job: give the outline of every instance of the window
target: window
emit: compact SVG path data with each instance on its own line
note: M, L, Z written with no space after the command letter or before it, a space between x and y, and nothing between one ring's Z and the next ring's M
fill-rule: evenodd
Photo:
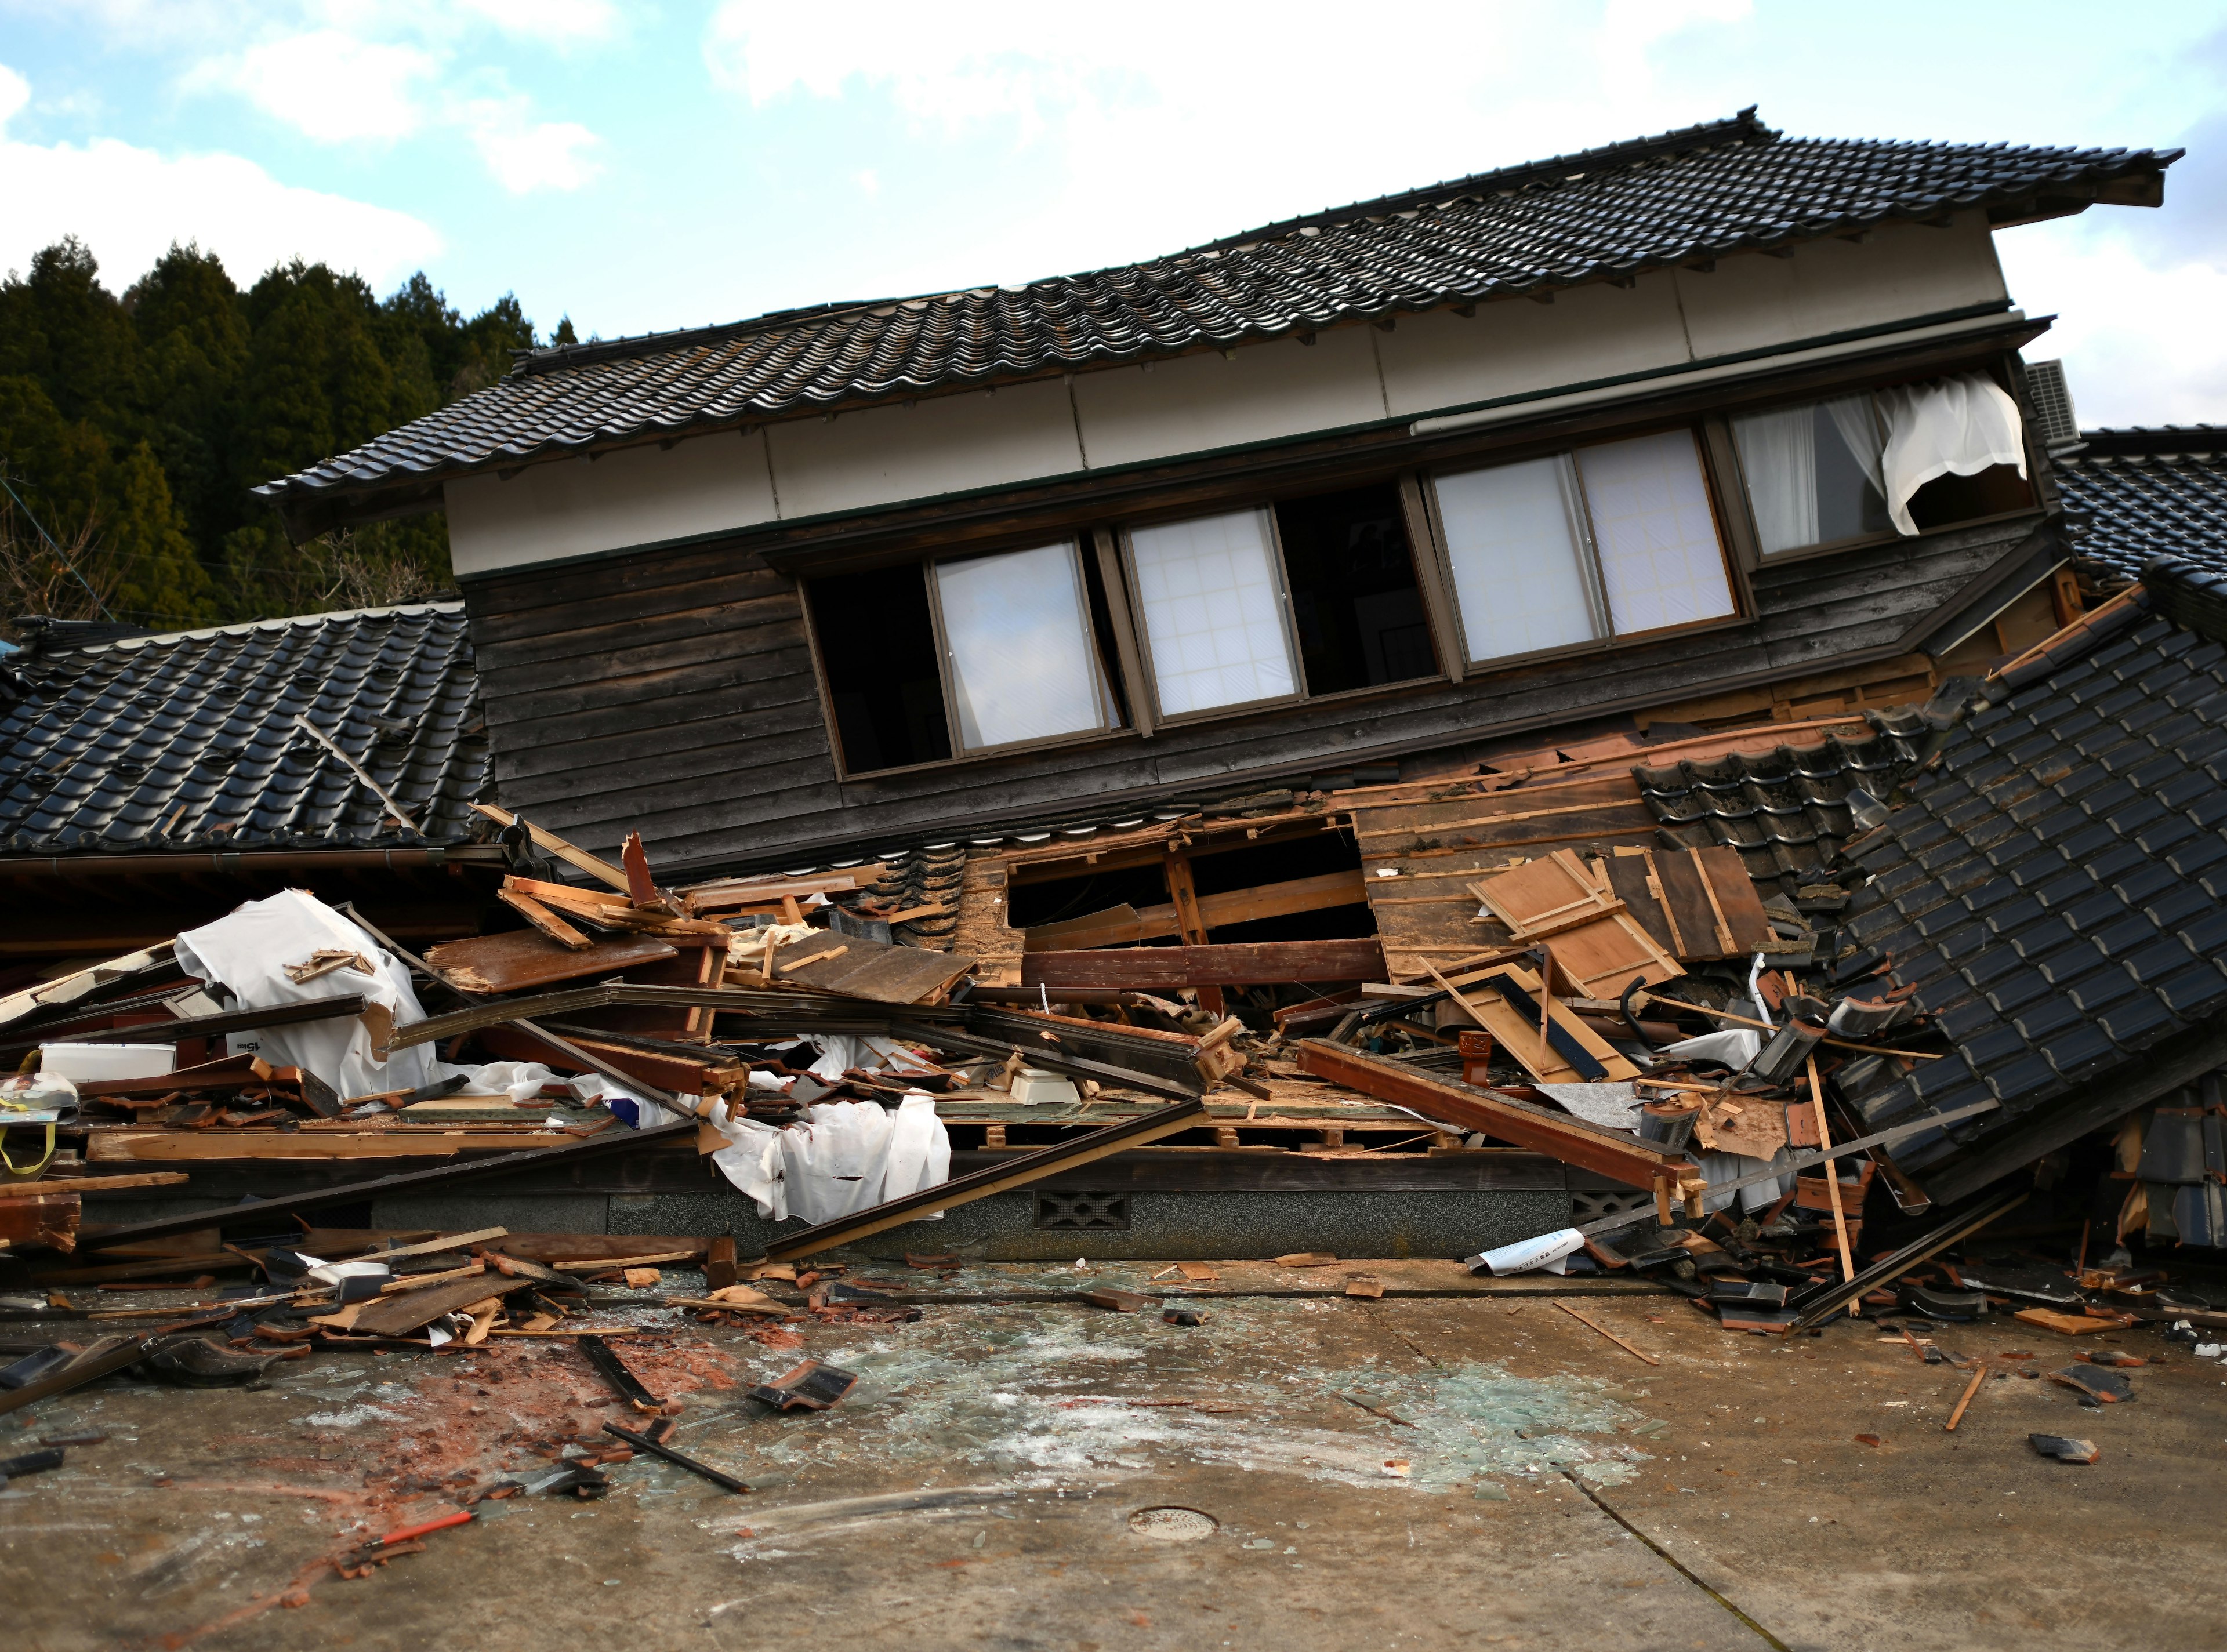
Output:
M1120 718L1096 650L1093 600L1076 545L1066 542L1020 551L856 574L817 577L809 582L814 622L845 771L859 775L1114 728Z
M1430 676L1438 669L1398 489L1391 484L1376 484L1240 512L1133 529L1126 536L1138 611L1161 716L1171 718L1296 697L1324 695Z
M1433 478L1464 647L1476 663L1727 617L1736 607L1694 437L1681 430L1579 449L1571 453Z
M1437 669L1428 621L1411 556L1401 503L1396 488L1380 484L1277 505L1274 511L1307 691L1323 694L1431 676Z
M1732 431L1762 553L1765 558L1892 531L1908 535L1977 517L2019 509L2030 503L2020 414L2011 397L1984 373L1969 374L1742 416L1732 420Z
M1106 729L1114 724L1108 692L1091 642L1091 615L1075 545L1066 544L934 564L934 581L943 625L960 745L969 752Z
M1881 465L1883 437L1872 396L1865 394L1747 415L1732 420L1732 431L1757 529L1760 552L1765 557L1854 537L1884 533L1890 527Z
M952 751L944 708L934 623L921 568L914 566L815 578L808 585L814 628L845 769L855 774L945 759Z
M1267 510L1256 509L1137 530L1129 536L1139 609L1162 715L1169 716L1288 697L1297 690L1290 644L1284 623L1284 599Z

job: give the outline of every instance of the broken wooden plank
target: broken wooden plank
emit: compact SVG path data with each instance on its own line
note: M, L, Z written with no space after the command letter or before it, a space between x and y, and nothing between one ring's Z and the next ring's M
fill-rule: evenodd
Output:
M533 928L566 949L576 952L587 950L596 943L540 902L514 889L507 887L497 890L497 898L523 915Z
M506 827L521 824L536 846L624 894L630 887L625 870L583 850L562 838L529 822L521 823L514 813L492 804L475 803L471 806L475 812Z
M459 1164L437 1166L315 1189L298 1189L232 1206L108 1228L82 1237L83 1248L105 1250L230 1224L236 1228L249 1222L267 1232L271 1217L452 1184L485 1176L566 1165L618 1151L662 1147L693 1139L698 1122L691 1118L638 1131L618 1129L551 1146L520 1151L507 1151ZM515 1145L518 1137L502 1138L503 1146Z
M632 934L597 941L584 950L567 950L532 929L520 929L442 943L429 949L426 960L443 981L463 992L477 994L508 993L589 976L615 973L629 967L677 956L674 947L649 934Z
M481 1272L438 1284L401 1292L364 1303L349 1328L355 1335L400 1336L449 1313L531 1286L535 1282L523 1278L510 1279Z
M1420 1071L1412 1066L1310 1038L1295 1047L1303 1070L1416 1112L1434 1121L1536 1151L1634 1187L1650 1188L1662 1179L1694 1173L1681 1156L1628 1135L1507 1096Z
M1374 937L1348 940L1146 947L1024 954L1022 962L1022 985L1052 987L1127 988L1163 991L1184 987L1371 980L1383 978L1384 960L1381 943Z
M103 1131L89 1137L86 1159L92 1164L214 1162L278 1160L321 1161L386 1158L445 1158L462 1151L513 1151L560 1145L577 1139L554 1132L475 1131L462 1127L423 1132L317 1132L247 1127L214 1132L169 1129Z
M833 932L820 932L776 950L772 964L778 981L883 1004L907 1005L937 1002L975 966L972 955L892 945L855 935L835 936Z
M0 1184L0 1200L61 1191L78 1194L122 1190L133 1188L175 1185L188 1182L190 1177L182 1172L150 1172L146 1173L56 1177L34 1182L11 1182Z

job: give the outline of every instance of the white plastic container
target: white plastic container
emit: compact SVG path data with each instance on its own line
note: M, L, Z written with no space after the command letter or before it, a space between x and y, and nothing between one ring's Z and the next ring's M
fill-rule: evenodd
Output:
M67 1078L73 1083L160 1076L175 1071L175 1046L166 1043L54 1043L40 1045L40 1070Z
M1025 1105L1079 1105L1081 1098L1075 1084L1063 1075L1041 1069L1024 1067L1014 1076L1010 1093L1012 1102Z

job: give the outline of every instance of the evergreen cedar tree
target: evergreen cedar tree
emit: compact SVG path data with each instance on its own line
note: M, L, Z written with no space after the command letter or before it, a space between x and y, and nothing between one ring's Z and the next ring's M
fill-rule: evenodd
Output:
M535 344L534 328L509 295L467 321L420 272L382 301L357 277L299 262L273 269L243 292L214 255L178 246L119 297L103 286L92 253L66 239L0 283L0 470L48 533L79 550L114 618L157 631L428 596L451 584L444 519L437 514L361 527L341 539L294 548L250 488L353 447L491 382L509 370L512 351ZM0 494L10 563L42 556L30 527ZM572 341L568 319L553 341Z

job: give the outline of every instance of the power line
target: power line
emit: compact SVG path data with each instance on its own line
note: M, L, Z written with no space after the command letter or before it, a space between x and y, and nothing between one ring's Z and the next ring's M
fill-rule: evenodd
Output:
M93 599L103 616L113 621L115 616L110 610L105 598L93 588L67 554L47 532L35 515L16 491L13 479L0 472L0 484L32 526L39 536Z

